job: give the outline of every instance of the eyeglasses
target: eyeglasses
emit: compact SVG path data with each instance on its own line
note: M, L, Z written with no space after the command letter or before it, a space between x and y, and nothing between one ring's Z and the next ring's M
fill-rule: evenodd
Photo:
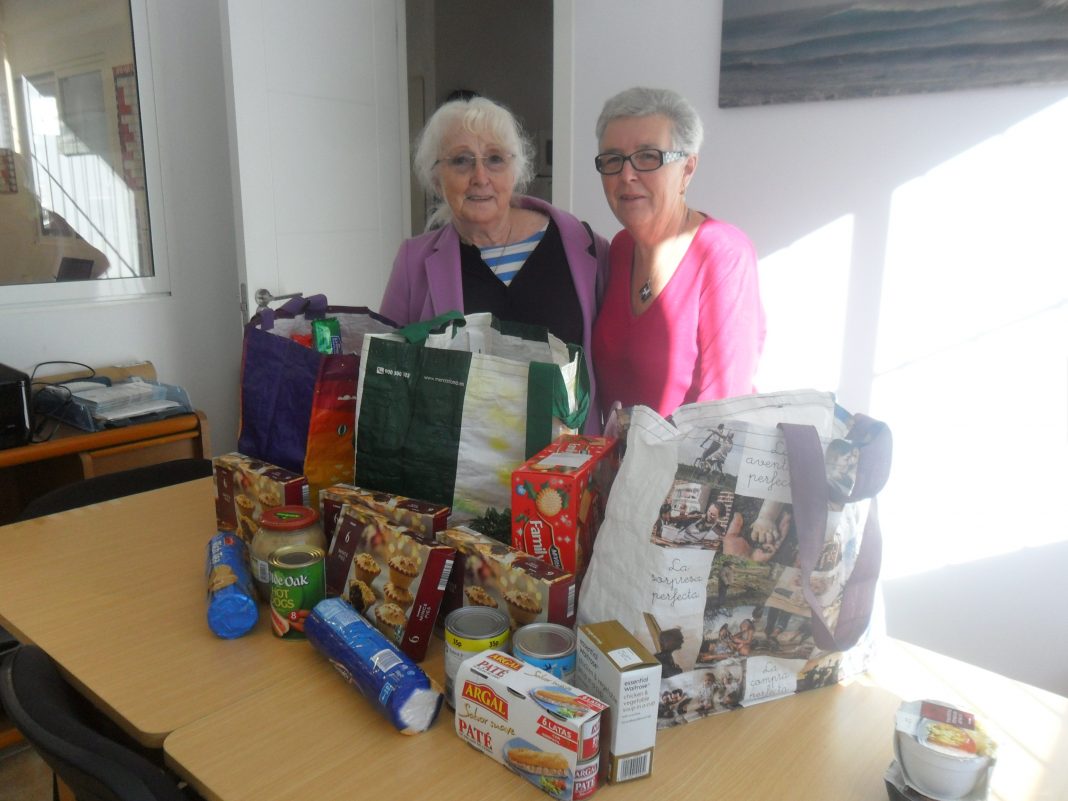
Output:
M614 175L622 172L625 162L629 161L635 170L643 172L655 171L665 164L684 158L687 154L682 151L664 151L653 148L646 148L634 152L626 156L612 153L602 153L595 157L595 166L598 172L604 175Z
M433 164L444 164L452 171L459 174L468 174L474 171L477 161L482 160L487 171L499 173L507 169L514 155L508 154L492 154L485 156L476 156L472 154L462 154L439 159Z

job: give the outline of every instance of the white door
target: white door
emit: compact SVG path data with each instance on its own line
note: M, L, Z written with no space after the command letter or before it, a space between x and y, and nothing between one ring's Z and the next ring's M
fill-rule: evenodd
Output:
M378 307L396 249L410 230L404 54L404 0L225 0L222 7L228 108L241 300L254 313L257 289L274 295L325 293L332 303Z

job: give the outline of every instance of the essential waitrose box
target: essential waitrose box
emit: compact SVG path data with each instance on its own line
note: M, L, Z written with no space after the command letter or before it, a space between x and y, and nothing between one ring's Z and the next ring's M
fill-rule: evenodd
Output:
M341 509L346 503L362 505L406 528L416 532L433 534L445 528L452 508L448 506L342 483L332 485L319 493L320 516L327 541L331 542L336 530L336 525Z
M336 533L326 559L327 595L340 595L416 662L423 660L437 618L445 587L452 571L455 553L453 548L439 543L433 536L405 529L366 507L355 504L343 506L338 519Z
M257 530L263 511L282 505L296 505L307 506L310 500L309 487L306 477L258 459L236 452L214 457L213 464L217 523L218 530L235 531L245 543L250 543Z
M605 621L578 627L575 683L580 689L604 701L610 707L603 725L606 729L605 749L602 755L603 774L612 784L650 776L657 728L658 695L661 676L661 665L634 636L616 620Z
M509 614L512 629L535 622L553 622L573 628L575 623L577 589L574 575L551 565L533 556L465 527L455 527L439 532L438 540L456 550L456 567L447 587L440 618L462 606L479 605L499 608Z
M607 707L602 701L502 651L488 650L462 661L455 677L455 706L454 729L464 741L501 763L543 791L562 801L581 801L594 793L598 786L601 743L601 714Z
M540 558L558 568L574 574L580 582L585 572L599 527L603 518L609 490L618 468L617 439L610 437L564 434L512 472L512 546Z

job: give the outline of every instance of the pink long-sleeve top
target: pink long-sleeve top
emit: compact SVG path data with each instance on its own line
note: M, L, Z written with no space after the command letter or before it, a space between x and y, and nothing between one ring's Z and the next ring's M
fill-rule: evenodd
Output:
M630 299L631 267L635 241L625 230L616 235L610 247L610 273L603 304L594 327L592 346L601 404L606 414L615 400L624 406L647 405L667 417L681 404L754 393L753 380L765 338L765 316L759 293L756 251L747 237L737 227L706 217L668 284L640 315L634 315Z

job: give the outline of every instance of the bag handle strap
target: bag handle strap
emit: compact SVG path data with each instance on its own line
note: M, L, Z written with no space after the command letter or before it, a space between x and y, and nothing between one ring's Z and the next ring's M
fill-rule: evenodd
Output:
M267 307L259 311L253 319L253 323L258 320L261 329L267 331L273 328L276 316L295 317L302 314L308 319L319 319L326 316L328 303L326 295L321 293L305 297L299 294L286 301L282 306L275 310Z
M812 587L812 576L818 564L826 535L828 502L832 500L832 489L828 484L821 443L816 429L809 425L780 423L778 427L783 431L790 471L791 495L798 538L802 592L811 609L813 635L816 646L826 651L843 651L856 644L868 626L872 612L881 562L882 541L873 499L854 568L844 588L835 631L828 626L823 605ZM857 415L850 435L858 448L857 477L852 491L846 500L850 502L873 497L885 484L889 474L891 447L890 431L884 424L862 415Z
M423 344L430 334L451 324L454 330L463 326L465 322L463 313L457 310L452 310L425 321L411 323L397 330L396 333L402 336L410 344Z
M525 458L530 459L552 441L552 422L555 417L571 429L580 430L589 412L589 379L584 356L580 348L568 344L569 352L573 359L577 358L576 402L575 409L571 408L566 385L561 368L557 365L543 362L530 362L528 374Z

